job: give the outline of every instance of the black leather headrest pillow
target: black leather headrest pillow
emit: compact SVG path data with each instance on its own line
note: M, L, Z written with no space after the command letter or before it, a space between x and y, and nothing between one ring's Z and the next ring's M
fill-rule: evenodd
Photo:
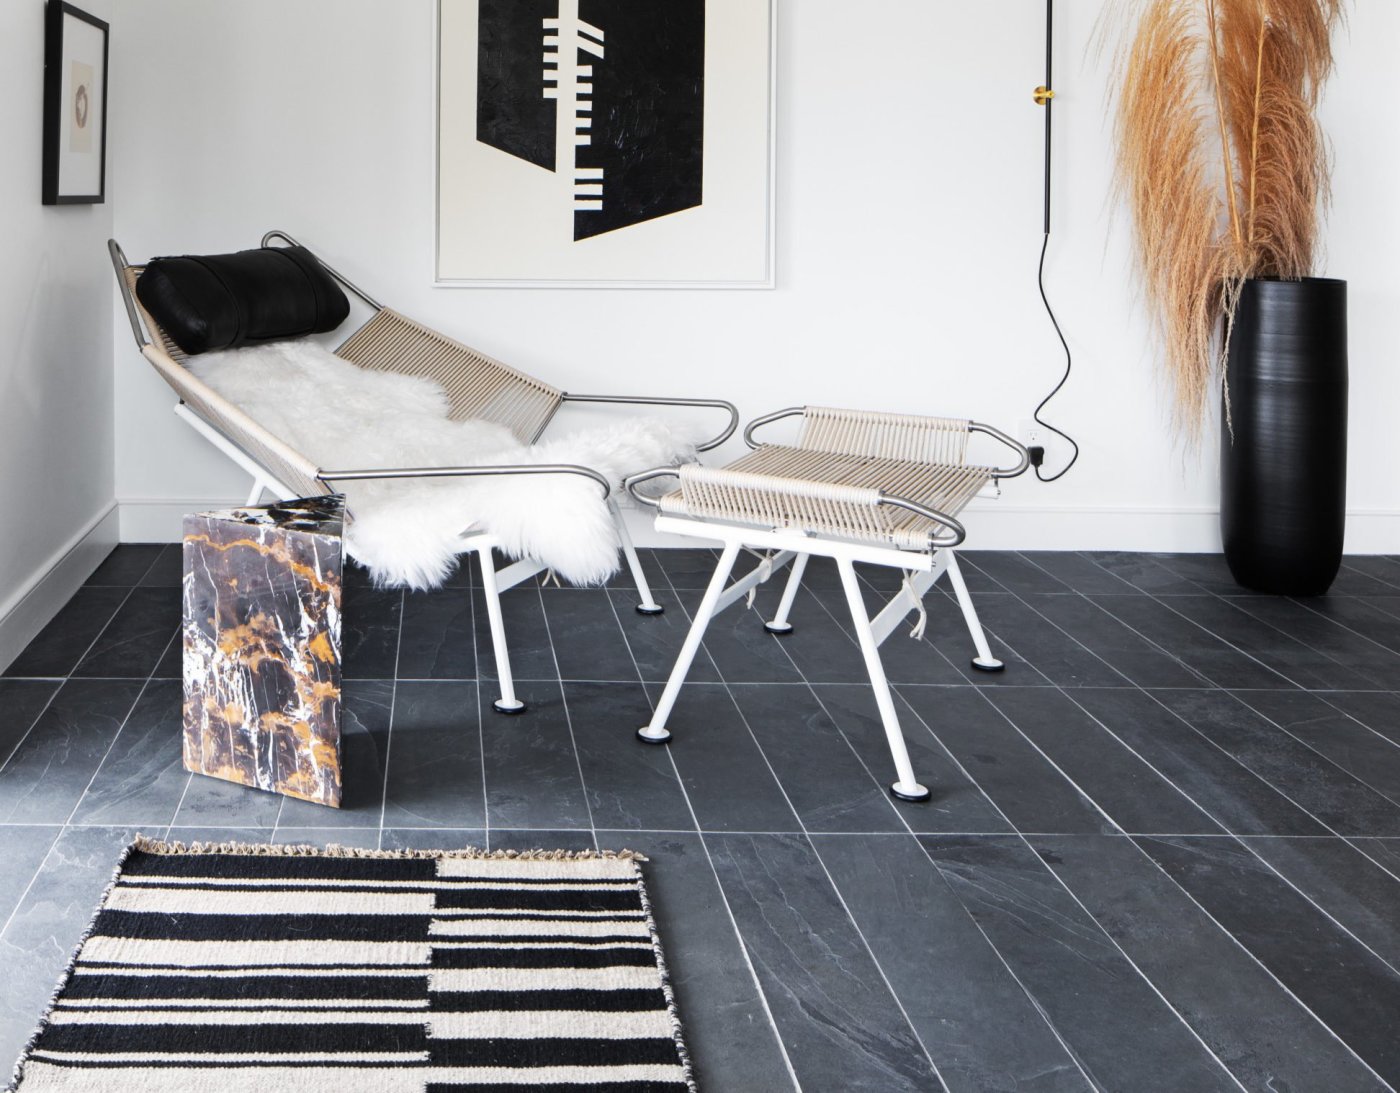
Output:
M349 303L342 289L309 251L301 247L267 247L225 255L152 258L136 282L136 294L147 311L187 355L331 331L340 325L349 314Z

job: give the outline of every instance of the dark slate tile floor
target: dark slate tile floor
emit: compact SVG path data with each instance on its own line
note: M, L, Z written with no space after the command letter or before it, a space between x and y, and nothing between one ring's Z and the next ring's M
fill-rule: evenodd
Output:
M892 801L890 763L833 569L814 561L787 639L761 630L778 588L717 620L675 715L669 749L636 743L714 561L709 550L660 551L645 557L666 615L640 618L624 577L599 590L523 587L504 596L526 717L498 717L482 600L470 573L431 595L375 591L357 570L346 589L345 809L333 811L186 774L180 767L178 548L121 546L0 680L0 1056L17 1054L109 878L118 851L137 831L180 839L336 843L367 847L634 848L651 856L650 882L703 1088L713 1091L1078 1090L1368 1090L1400 1088L1400 558L1350 558L1328 598L1296 601L1248 594L1233 584L1219 557L1152 554L965 552L963 564L1006 674L977 675L954 601L937 588L922 641L895 634L884 650L917 772L935 793L925 805ZM897 574L867 572L869 603L897 587Z

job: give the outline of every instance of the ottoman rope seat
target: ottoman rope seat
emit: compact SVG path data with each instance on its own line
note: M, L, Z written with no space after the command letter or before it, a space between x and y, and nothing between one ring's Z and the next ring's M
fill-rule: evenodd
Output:
M697 464L658 468L628 477L626 487L640 503L657 508L656 527L659 531L717 540L723 544L720 557L650 724L637 731L645 743L665 743L672 737L666 725L711 618L752 592L785 565L792 565L776 615L764 625L771 633L786 634L793 630L788 618L811 554L835 559L898 776L890 791L901 800L927 800L931 793L915 778L878 649L910 611L924 615L923 598L942 574L947 573L977 653L971 664L982 671L1000 671L1004 665L992 655L957 562L956 549L967 535L958 515L975 496L998 493L998 480L1022 474L1030 464L1027 449L998 429L970 420L799 406L752 421L743 434L752 451L724 468ZM902 588L874 618L867 616L854 562L889 566L905 572ZM973 434L984 434L1015 452L1017 461L1007 468L968 462L968 446ZM790 445L755 443L757 429L792 415L803 418L798 438ZM769 552L754 570L726 586L740 549ZM665 476L678 477L678 487L656 499L637 491L642 483Z

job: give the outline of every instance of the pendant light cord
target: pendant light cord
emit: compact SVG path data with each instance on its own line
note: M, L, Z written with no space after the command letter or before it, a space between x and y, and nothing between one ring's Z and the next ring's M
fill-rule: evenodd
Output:
M1073 466L1079 457L1079 446L1071 436L1043 419L1041 413L1049 402L1056 397L1069 380L1073 365L1072 354L1046 292L1044 272L1051 231L1052 188L1053 32L1053 0L1046 0L1046 43L1045 88L1049 93L1044 100L1045 116L1044 178L1043 185L1043 243L1038 265L1037 282L1042 302L1065 354L1065 370L1060 380L1033 412L1034 422L1068 442L1072 449L1072 454L1067 464L1057 473L1048 476L1042 473L1042 466L1034 466L1037 478L1044 483L1054 482L1065 475Z

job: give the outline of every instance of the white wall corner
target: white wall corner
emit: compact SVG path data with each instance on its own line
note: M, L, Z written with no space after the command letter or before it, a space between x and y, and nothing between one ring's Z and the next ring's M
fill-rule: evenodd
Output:
M119 516L117 502L111 502L85 525L83 529L50 557L0 608L0 672L5 669L69 600L119 542Z

